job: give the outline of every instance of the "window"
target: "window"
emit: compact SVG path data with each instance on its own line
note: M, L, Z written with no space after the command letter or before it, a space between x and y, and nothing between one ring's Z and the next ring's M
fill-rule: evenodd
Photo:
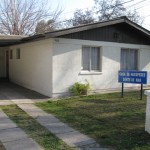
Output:
M10 59L13 59L13 50L8 51L10 52L9 55L10 55Z
M16 59L20 59L20 48L19 48L17 49L16 50Z
M121 51L121 70L138 70L138 50L136 49L132 49L122 48Z
M95 47L86 46L82 47L82 70L85 71L101 71L100 68L100 47Z

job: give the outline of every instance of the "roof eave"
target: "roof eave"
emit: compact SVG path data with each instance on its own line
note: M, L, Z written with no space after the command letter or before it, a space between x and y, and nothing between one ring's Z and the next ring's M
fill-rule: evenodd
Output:
M142 32L148 36L150 37L150 32L144 28L140 26L137 24L136 24L133 22L127 19L125 19L124 22L125 22L138 30Z
M99 22L91 24L79 26L77 27L70 28L57 31L45 33L46 34L40 34L24 38L17 42L19 44L29 42L41 40L51 38L56 38L60 36L79 32L89 30L96 28L105 27L105 26L114 25L121 23L126 23L131 26L143 33L147 36L150 37L150 32L142 27L131 21L125 17L121 17L116 19L103 22Z
M87 25L81 26L74 28L62 31L56 31L52 33L47 33L46 32L45 37L49 38L53 38L63 35L74 33L78 32L92 29L102 27L116 24L121 23L125 22L124 21L124 19L119 19L117 20L108 21L104 22L91 24Z

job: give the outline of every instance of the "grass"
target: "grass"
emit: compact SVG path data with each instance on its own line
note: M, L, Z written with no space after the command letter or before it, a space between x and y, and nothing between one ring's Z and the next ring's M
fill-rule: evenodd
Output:
M67 123L71 126L77 129L95 139L99 143L104 146L108 146L117 150L146 150L150 149L150 135L144 131L145 129L145 115L146 101L146 97L144 96L143 100L139 100L140 98L140 92L137 91L133 92L127 92L124 94L124 98L120 98L120 93L114 93L97 95L93 95L85 97L73 98L67 99L63 99L59 101L51 101L39 103L35 104L40 107L47 112L53 114L61 120Z
M40 145L46 150L72 150L72 148L68 147L64 142L60 140L46 129L43 127L32 118L23 111L18 107L15 105L12 105L8 106L1 106L1 108L9 117L12 120L21 128L26 132L28 136L32 138Z
M0 140L0 150L5 150L5 149L2 143L1 142Z

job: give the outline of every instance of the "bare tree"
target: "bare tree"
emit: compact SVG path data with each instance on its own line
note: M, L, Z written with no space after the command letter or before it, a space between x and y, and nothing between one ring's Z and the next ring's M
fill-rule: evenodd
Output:
M96 20L95 19L93 16L93 12L92 11L88 9L84 11L80 10L82 9L77 9L74 13L74 14L73 18L69 20L71 26L77 26L87 24L92 23Z
M126 11L125 7L123 5L121 0L93 0L95 1L95 5L96 13L98 16L99 21L103 21L112 19L116 17L119 17L124 15Z
M35 31L36 34L39 34L52 31L56 30L56 27L54 23L55 23L55 20L51 20L45 21L46 20L41 20L41 21L37 23Z
M48 2L50 3L50 1L42 0L43 1L37 0L1 0L0 7L0 33L4 34L17 35L27 35L35 33L36 23L41 21L42 20L47 19L52 20L56 20L57 18L61 13L62 12L61 9L57 8L57 10L53 11L51 11L51 8L47 6Z
M144 17L140 16L139 13L135 10L131 10L133 11L127 11L126 15L128 18L129 19L134 22L140 25L142 25L144 21Z
M74 26L78 26L80 25L92 23L98 21L106 21L115 18L123 16L127 16L128 18L129 19L134 22L140 24L142 24L144 19L142 18L136 10L127 10L123 4L125 3L121 0L94 0L95 4L93 8L91 10L87 9L86 11L79 9L74 12L73 18L66 22L68 27Z
M120 0L93 0L95 1L95 5L96 13L98 16L98 20L100 21L104 21L112 19L118 17L123 16L127 16L128 18L129 19L134 22L140 24L142 24L144 20L139 14L136 10L128 10L123 6L124 2Z

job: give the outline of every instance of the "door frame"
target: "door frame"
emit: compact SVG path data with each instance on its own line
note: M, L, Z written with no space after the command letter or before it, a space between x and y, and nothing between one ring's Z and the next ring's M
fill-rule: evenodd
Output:
M5 62L6 74L6 78L9 79L9 50L6 50L5 53Z

